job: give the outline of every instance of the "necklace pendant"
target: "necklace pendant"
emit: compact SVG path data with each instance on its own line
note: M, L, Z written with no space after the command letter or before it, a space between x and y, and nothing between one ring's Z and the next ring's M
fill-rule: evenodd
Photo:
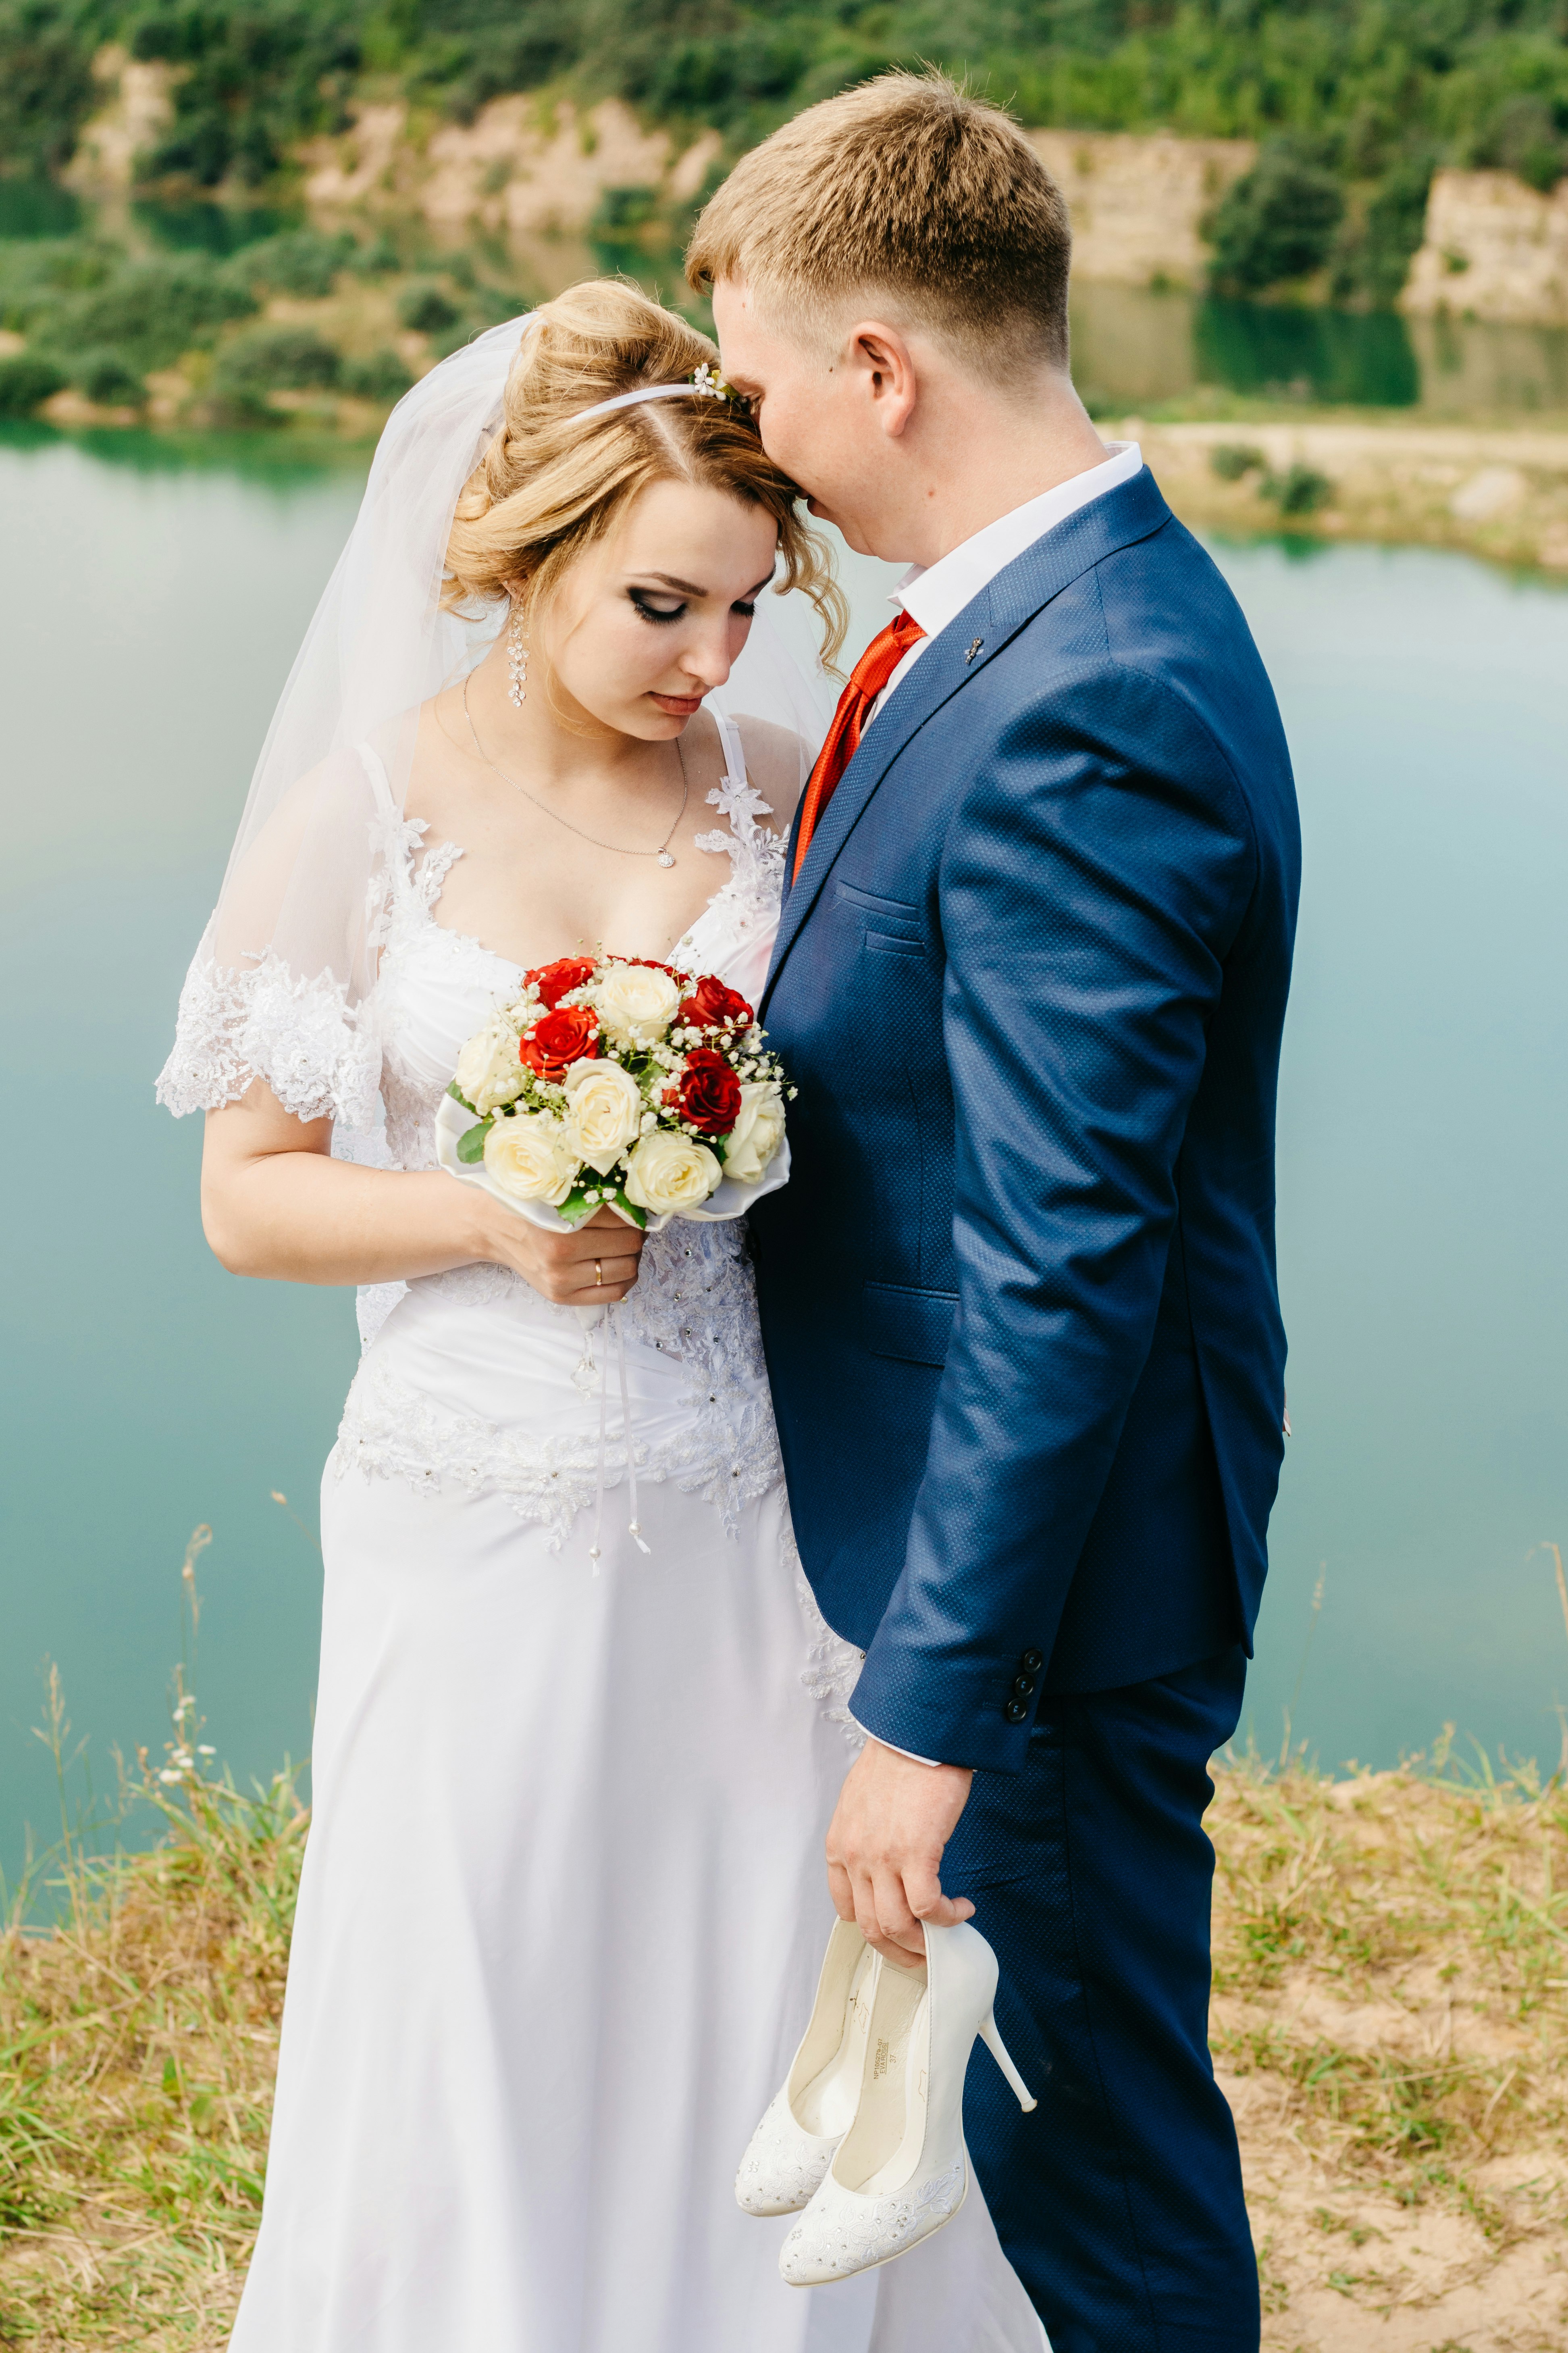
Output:
M671 868L677 863L673 855L667 850L658 853L658 863L663 868Z

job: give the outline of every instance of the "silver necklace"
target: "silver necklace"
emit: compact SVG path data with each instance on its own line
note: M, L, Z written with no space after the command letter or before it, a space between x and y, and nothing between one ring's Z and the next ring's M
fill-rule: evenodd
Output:
M629 849L611 844L587 834L531 793L496 764L483 749L468 705L468 677L465 677L462 687L462 700L465 716L476 752L482 762L533 805L578 837L601 849L617 855L655 858L661 867L672 868L677 861L668 846L686 811L689 797L689 783L679 737L675 742L682 776L682 797L675 818L663 842L655 849Z

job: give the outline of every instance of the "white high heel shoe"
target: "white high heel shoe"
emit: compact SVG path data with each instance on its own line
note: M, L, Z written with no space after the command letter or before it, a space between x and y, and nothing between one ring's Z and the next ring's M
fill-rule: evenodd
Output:
M926 1963L911 1970L883 1963L875 1977L858 2107L809 2205L786 2239L779 2261L784 2281L803 2287L827 2284L886 2263L934 2232L955 2215L967 2194L969 2168L963 2129L963 2094L966 2066L976 2033L984 2040L1026 2112L1037 2106L996 2031L993 2008L999 1970L994 1951L978 1930L966 1923L925 1928Z
M798 2211L809 2203L857 2110L879 1958L853 1922L837 1921L832 1931L822 1968L812 2015L784 2084L758 2125L742 2161L735 2182L735 2198L744 2211L762 2218Z

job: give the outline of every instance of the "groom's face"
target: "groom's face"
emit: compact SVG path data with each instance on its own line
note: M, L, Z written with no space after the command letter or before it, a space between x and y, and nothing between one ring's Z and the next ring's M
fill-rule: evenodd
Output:
M810 512L838 526L849 546L861 554L882 552L875 544L887 441L867 401L863 374L851 353L809 345L774 322L741 280L721 279L713 290L713 308L723 375L750 399L766 452L806 493Z

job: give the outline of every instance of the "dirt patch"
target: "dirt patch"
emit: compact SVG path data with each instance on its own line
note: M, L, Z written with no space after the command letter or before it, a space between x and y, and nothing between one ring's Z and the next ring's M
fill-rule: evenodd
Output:
M1214 2040L1217 2072L1237 2115L1264 2295L1267 2353L1558 2353L1568 2341L1568 2149L1563 2087L1568 1966L1568 1810L1560 1788L1526 1779L1499 1792L1404 1772L1333 1784L1300 1772L1274 1778L1246 1771L1221 1776L1213 1822L1217 1855Z

